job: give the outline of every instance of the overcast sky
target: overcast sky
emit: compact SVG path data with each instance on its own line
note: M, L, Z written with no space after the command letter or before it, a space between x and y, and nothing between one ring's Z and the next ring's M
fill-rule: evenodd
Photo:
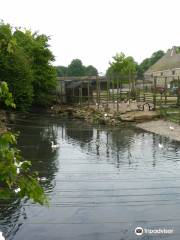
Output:
M160 49L165 50L175 45L180 45L180 26L180 0L50 0L0 0L0 18L5 21L15 26L20 26L44 33L51 36L51 48L56 58L55 65L68 65L72 59L77 58L81 59L85 65L93 65L98 68L98 72L105 72L112 57L118 52L123 52L127 55L133 56L136 61L140 62L145 58L149 57L155 51Z

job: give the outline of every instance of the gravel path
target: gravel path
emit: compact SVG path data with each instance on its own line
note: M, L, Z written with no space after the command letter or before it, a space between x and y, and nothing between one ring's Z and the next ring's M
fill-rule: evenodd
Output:
M155 120L157 121L152 121L141 123L140 123L136 125L137 127L147 131L155 133L163 136L168 137L171 139L178 141L180 141L180 125L166 121L162 120ZM172 131L170 128L170 126L174 128Z

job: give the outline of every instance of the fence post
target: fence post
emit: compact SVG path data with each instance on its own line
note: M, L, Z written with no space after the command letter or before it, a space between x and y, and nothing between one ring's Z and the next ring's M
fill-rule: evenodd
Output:
M167 77L165 77L165 106L167 103Z
M100 78L99 76L98 83L98 87L99 97L98 95L99 102L99 106L101 103L101 95L100 90L101 92L101 85Z
M88 78L88 108L90 104L90 98L89 100L90 96L90 81L89 83L90 80Z
M119 79L117 74L117 80L116 78L117 83L116 81L117 85L117 99L116 97L117 101L117 112L119 112Z
M177 92L178 90L177 95L177 105L180 106L180 77L178 75L178 88Z
M156 91L157 81L157 77L154 76L154 87L153 91L154 89L153 94L153 98L154 110L156 110Z
M107 86L107 110L109 107L109 76L107 74L106 78Z

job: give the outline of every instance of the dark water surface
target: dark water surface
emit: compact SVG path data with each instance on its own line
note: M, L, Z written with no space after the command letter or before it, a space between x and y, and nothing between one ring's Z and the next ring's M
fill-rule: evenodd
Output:
M46 116L31 115L26 118L18 117L15 124L10 125L14 130L21 132L18 144L24 157L32 161L33 170L37 170L43 179L42 184L50 200L50 207L42 206L24 200L12 202L6 206L0 206L0 229L6 234L6 239L23 240L96 240L161 239L180 239L180 144L162 137L126 126L115 128L99 126L91 126L81 121L66 119L62 120L50 118ZM152 235L135 236L134 229L138 226L151 229L165 228L174 230L174 234L168 235ZM58 142L60 146L59 150L52 151L50 141ZM164 148L159 148L159 143L163 144Z

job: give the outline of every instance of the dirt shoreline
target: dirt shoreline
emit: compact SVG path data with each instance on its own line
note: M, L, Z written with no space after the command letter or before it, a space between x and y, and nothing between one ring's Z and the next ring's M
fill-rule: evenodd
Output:
M169 138L173 140L180 141L180 125L178 125L178 124L163 120L164 119L159 119L161 120L155 120L147 122L140 123L136 124L136 127L140 128L146 131L147 131L164 136Z

